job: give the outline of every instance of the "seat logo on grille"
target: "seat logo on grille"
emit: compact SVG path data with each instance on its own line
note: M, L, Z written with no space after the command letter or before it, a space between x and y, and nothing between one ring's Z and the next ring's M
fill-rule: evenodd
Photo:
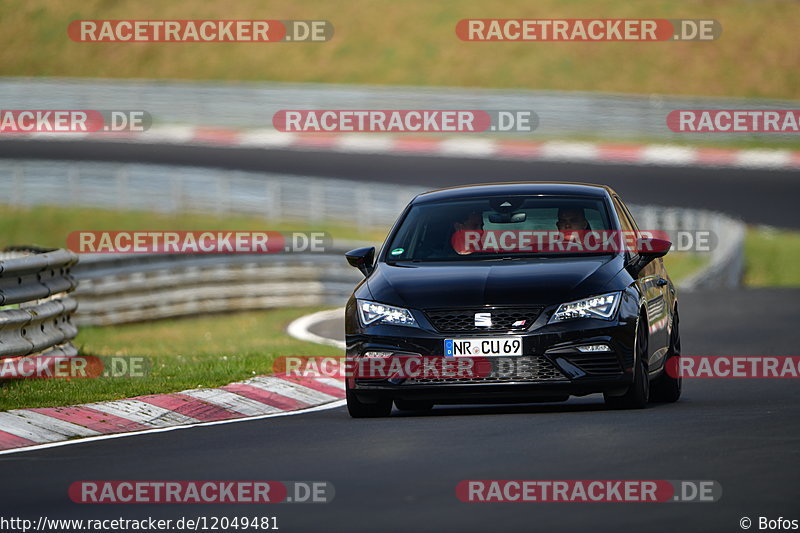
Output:
M474 318L474 325L477 327L492 327L492 322L491 313L475 313Z

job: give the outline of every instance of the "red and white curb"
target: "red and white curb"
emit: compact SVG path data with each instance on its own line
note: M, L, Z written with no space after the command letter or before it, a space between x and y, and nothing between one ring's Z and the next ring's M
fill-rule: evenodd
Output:
M175 393L142 396L120 400L61 407L18 409L0 413L0 454L85 441L110 436L121 436L228 422L297 414L340 406L345 395L343 380L332 378L308 378L276 374L269 376L261 376L217 388L187 390Z
M458 137L421 137L385 134L337 134L280 132L272 129L253 129L247 130L191 126L155 126L144 133L41 133L0 135L0 139L57 140L101 140L159 144L178 144L223 147L311 150L347 153L417 155L490 159L649 165L664 166L692 166L775 169L800 169L800 151L784 149L735 149L653 144L649 145L637 144L518 140L466 136Z

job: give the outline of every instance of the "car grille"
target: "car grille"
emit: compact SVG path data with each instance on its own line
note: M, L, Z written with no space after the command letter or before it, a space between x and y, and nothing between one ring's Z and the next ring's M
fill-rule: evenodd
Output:
M483 308L427 310L425 314L434 327L441 333L472 333L495 332L524 331L530 327L542 311L542 307L527 307L525 308ZM475 326L475 313L491 313L491 327ZM522 325L514 326L513 324L520 321L525 321Z
M566 379L559 369L543 356L518 356L516 357L504 357L476 358L476 369L471 373L475 376L465 377L449 377L413 378L407 379L404 383L408 385L417 384L446 384L483 383L487 384L496 383L531 382L562 381Z
M610 354L599 354L571 355L565 358L570 362L584 371L589 374L602 375L610 375L622 373L622 369L616 355Z

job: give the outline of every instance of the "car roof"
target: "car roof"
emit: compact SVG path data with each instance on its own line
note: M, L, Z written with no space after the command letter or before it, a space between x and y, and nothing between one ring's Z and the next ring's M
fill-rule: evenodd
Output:
M552 181L546 182L538 181L536 182L509 182L477 184L440 189L422 193L413 200L412 204L420 204L439 201L484 196L529 195L553 195L603 197L617 194L609 187L604 185L585 183Z

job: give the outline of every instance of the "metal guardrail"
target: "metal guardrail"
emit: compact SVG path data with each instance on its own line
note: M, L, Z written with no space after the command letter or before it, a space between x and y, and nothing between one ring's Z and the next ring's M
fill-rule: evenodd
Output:
M677 242L677 232L682 231L708 231L712 236L712 251L703 254L709 262L686 278L678 281L678 287L683 290L690 290L716 288L733 288L740 287L744 271L744 255L745 225L742 221L722 213L706 210L652 206L639 206L631 205L630 209L640 229L657 229L666 231L673 242Z
M305 306L340 305L361 277L360 273L347 266L342 255L347 250L343 247L323 254L263 254L185 255L139 254L123 256L98 254L83 257L74 272L80 283L76 295L80 302L80 311L76 318L78 325L104 325L208 313Z
M418 186L405 186L338 179L181 166L74 161L1 160L0 165L0 203L19 206L50 205L161 212L165 213L194 212L221 216L229 214L258 216L268 221L302 221L306 223L328 222L349 224L358 227L388 227L412 197L425 190Z
M7 249L0 260L0 358L47 355L68 357L76 355L77 351L70 341L77 335L77 327L71 319L78 305L76 300L67 294L76 288L77 282L71 274L71 268L77 261L77 255L66 250L44 250L32 248L28 249Z
M451 109L532 110L540 117L539 127L533 134L518 134L535 137L598 137L606 139L659 139L667 141L686 140L688 135L672 132L666 126L666 115L673 109L794 109L799 103L789 100L735 99L601 93L463 88L273 83L228 83L100 80L67 78L7 78L0 78L0 100L7 109L140 109L151 113L155 125L185 124L247 128L272 128L272 114L281 109ZM705 138L742 140L751 136L738 132L727 134L719 133L691 134L691 139ZM784 140L793 134L758 135L761 140Z

